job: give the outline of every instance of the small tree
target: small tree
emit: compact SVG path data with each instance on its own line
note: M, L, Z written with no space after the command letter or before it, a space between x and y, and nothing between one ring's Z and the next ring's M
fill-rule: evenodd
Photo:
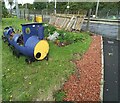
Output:
M7 17L9 16L9 13L5 7L4 1L2 4L2 17L6 18Z

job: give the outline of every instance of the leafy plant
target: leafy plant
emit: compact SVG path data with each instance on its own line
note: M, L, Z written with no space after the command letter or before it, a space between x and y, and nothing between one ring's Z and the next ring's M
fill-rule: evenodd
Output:
M56 28L55 27L51 25L44 26L45 30L44 28L44 33L45 37L48 37L50 33L52 35L56 30Z
M47 37L48 37L49 31L48 30L48 26L44 26L44 36Z
M48 34L52 34L51 35L56 31L60 34L59 35L57 39L59 42L60 43L56 42L58 43L55 42L56 44L60 46L60 45L63 46L74 43L80 41L81 42L85 40L85 38L84 34L80 33L69 32L64 30L57 30L54 26L50 25L49 25L46 27L45 28L44 34L45 32L45 37L48 37Z
M58 90L60 91L55 92L53 96L55 99L55 101L63 101L63 100L66 96L65 92L62 90Z
M52 34L56 31L56 28L54 26L50 25L49 24L48 29L49 33Z

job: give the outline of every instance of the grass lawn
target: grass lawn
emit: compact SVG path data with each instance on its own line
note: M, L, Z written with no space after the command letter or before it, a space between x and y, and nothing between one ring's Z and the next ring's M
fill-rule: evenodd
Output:
M2 42L0 37L0 81L2 78ZM0 83L0 101L2 101L2 80ZM0 24L0 35L2 32L1 21Z
M81 57L76 57L72 54L77 53L83 54L88 48L91 41L91 40L90 36L86 33L81 33L78 35L83 35L84 39L85 38L84 42L77 42L73 44L63 47L59 47L54 44L53 42L49 42L50 48L49 56L49 60L47 61L45 60L37 62L34 62L31 64L30 65L26 64L24 56L20 57L19 59L14 56L13 55L10 49L6 44L2 42L2 92L3 100L13 100L17 101L34 100L38 99L39 100L54 100L53 95L53 94L56 90L60 89L63 84L68 78L70 75L71 74L75 72L75 65L70 61L77 58L81 59L79 58ZM21 29L21 25L19 24L26 22L26 21L14 18L9 18L7 19L3 18L2 21L2 28L12 25L16 30L17 28ZM2 35L2 33L0 30L0 35ZM0 38L1 40L1 36Z

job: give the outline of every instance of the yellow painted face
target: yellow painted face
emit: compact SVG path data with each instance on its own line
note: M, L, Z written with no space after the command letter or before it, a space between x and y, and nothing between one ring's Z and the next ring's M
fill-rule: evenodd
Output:
M34 49L34 55L35 59L40 60L44 59L47 55L49 51L49 45L47 41L46 40L42 40L40 41L36 44L36 45Z

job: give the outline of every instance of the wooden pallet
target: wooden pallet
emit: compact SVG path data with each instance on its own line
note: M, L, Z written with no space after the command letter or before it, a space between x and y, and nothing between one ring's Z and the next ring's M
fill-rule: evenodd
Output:
M80 31L84 20L84 16L78 16L77 18L77 22L75 28L76 31Z
M56 16L51 16L49 23L49 24L54 25L56 20Z
M63 20L64 18L59 17L59 19L56 24L56 27L60 28L60 27L63 22Z
M67 26L70 20L71 19L67 18L62 28L65 29Z
M60 28L63 28L63 26L65 23L67 19L68 18L63 18L63 22L61 22Z
M55 16L51 16L49 23L50 24L55 26L60 29L65 29L67 31L80 31L85 17L85 15L78 15L80 16L76 15L66 15L62 14L64 15L60 14L56 16L54 15Z
M72 27L72 30L75 30L76 28L75 29L78 18L76 17Z
M65 29L66 30L70 30L71 27L74 21L74 17L75 19L74 15L73 15Z

